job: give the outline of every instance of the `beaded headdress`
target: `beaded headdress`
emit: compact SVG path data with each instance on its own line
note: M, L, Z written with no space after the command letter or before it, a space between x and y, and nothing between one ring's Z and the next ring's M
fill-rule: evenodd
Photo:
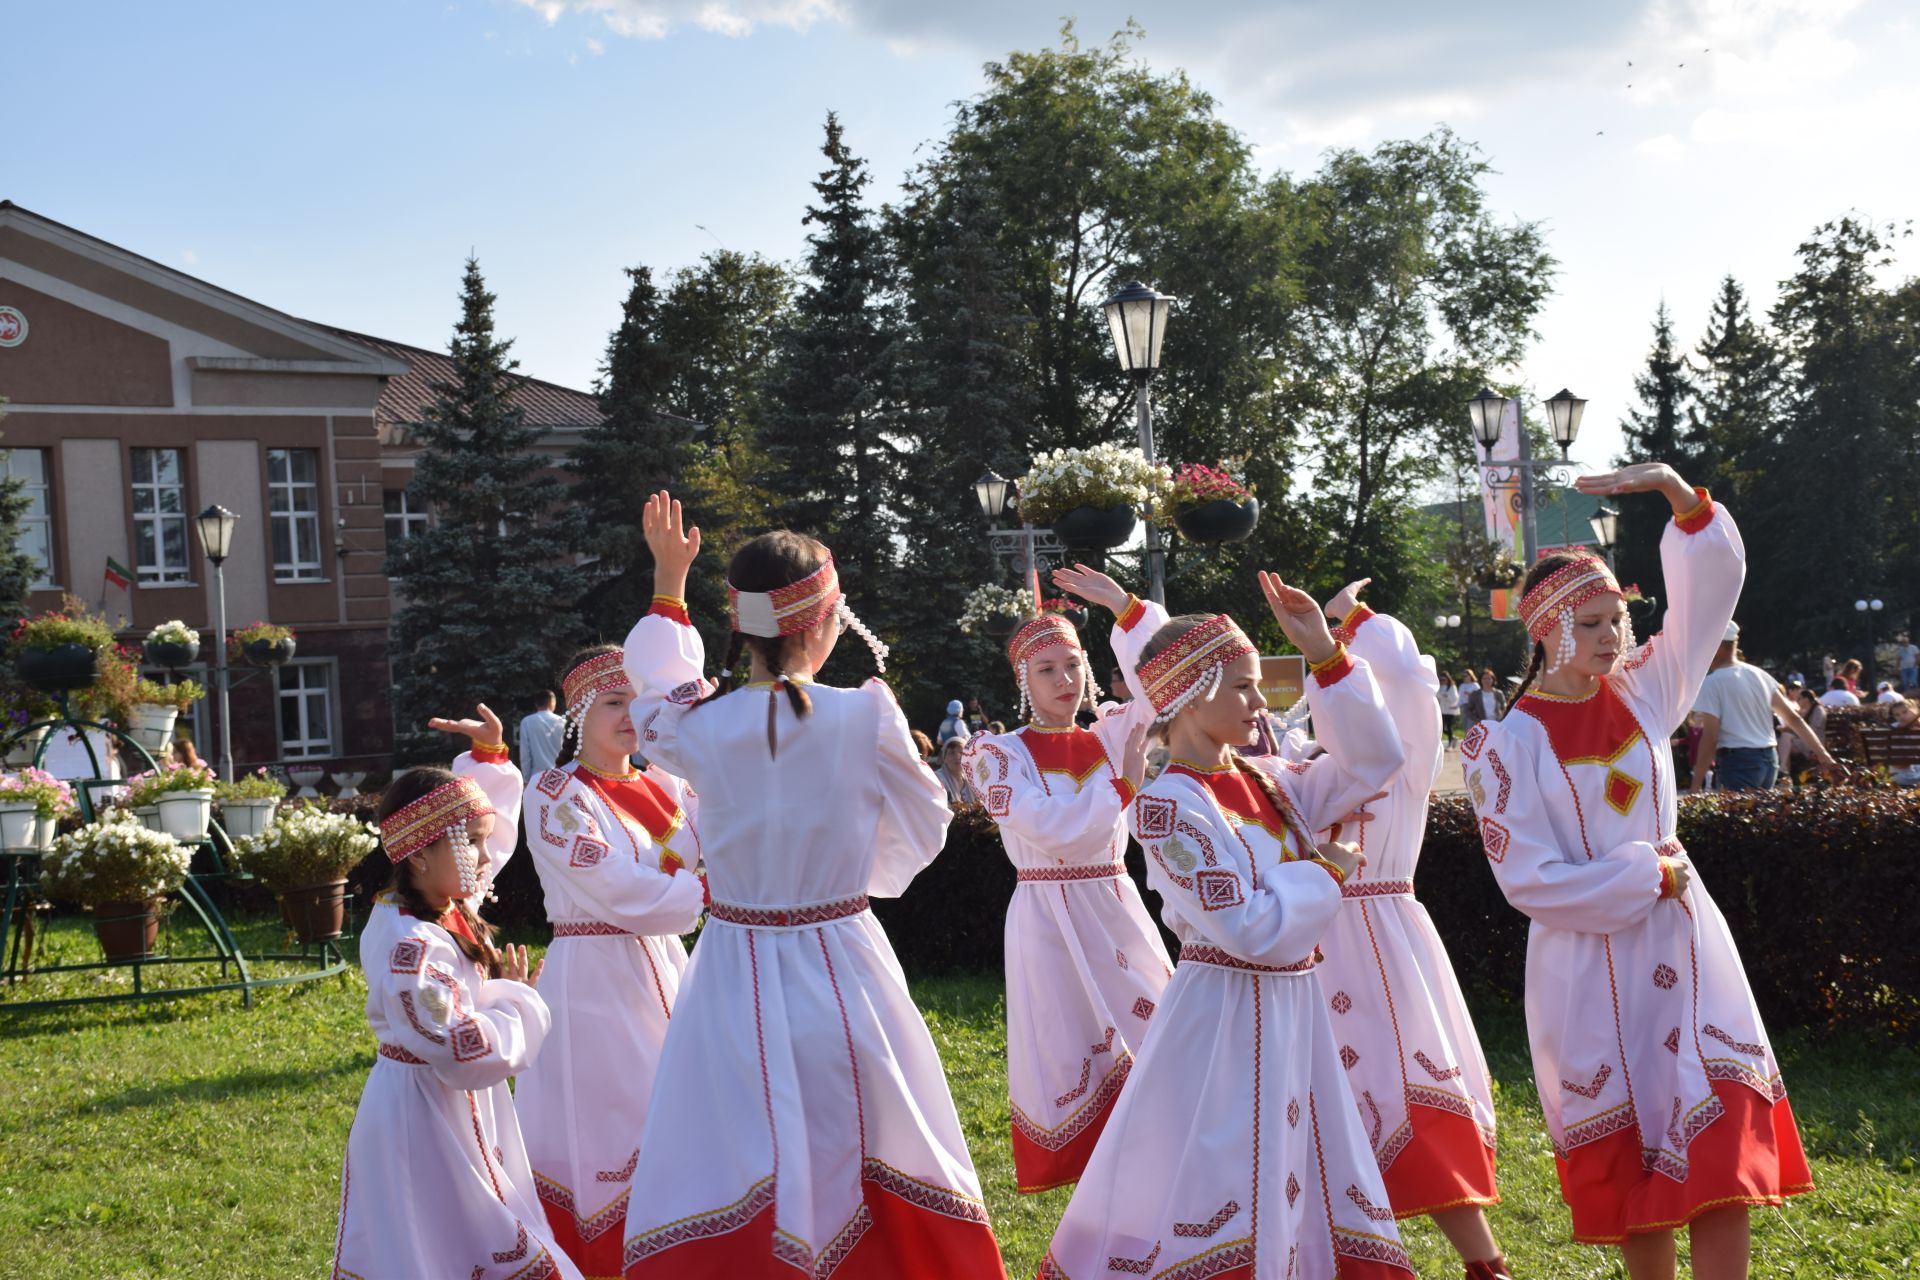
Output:
M1618 581L1603 559L1593 556L1581 556L1567 563L1525 593L1519 604L1519 615L1531 638L1543 644L1557 623L1560 632L1553 660L1546 670L1556 671L1572 659L1574 653L1573 620L1575 611L1589 600L1604 594L1623 594ZM1624 645L1632 647L1631 622Z
M728 589L732 629L747 635L771 639L801 632L816 626L830 616L837 616L844 626L860 635L874 654L878 670L883 673L890 648L865 626L845 603L833 559L830 554L818 570L795 583L766 592L745 591L728 582Z
M603 693L632 690L632 686L624 666L623 654L616 650L588 656L574 665L563 677L562 686L566 709L566 719L572 732L577 736L586 715L599 695Z
M1228 615L1215 615L1182 634L1179 638L1139 666L1139 675L1160 722L1170 721L1183 708L1199 697L1210 701L1218 689L1226 666L1241 656L1257 654L1257 649Z
M1047 649L1062 646L1070 647L1083 653L1083 667L1087 688L1096 700L1100 695L1100 690L1092 675L1090 664L1084 663L1084 651L1077 629L1061 614L1044 613L1024 624L1007 643L1007 656L1016 674L1020 693L1018 718L1025 719L1032 705L1029 683L1028 668L1029 661Z
M380 822L381 839L391 862L396 864L429 847L451 831L456 832L456 845L465 836L467 823L478 816L495 814L495 810L480 787L471 778L461 777L435 788L424 796L389 815Z

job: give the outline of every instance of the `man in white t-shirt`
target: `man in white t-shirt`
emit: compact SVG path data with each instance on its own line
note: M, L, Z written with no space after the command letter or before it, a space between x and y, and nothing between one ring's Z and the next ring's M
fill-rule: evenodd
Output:
M1737 648L1739 625L1730 622L1692 709L1701 717L1703 731L1693 765L1693 794L1701 793L1707 767L1712 766L1718 790L1770 790L1776 781L1778 766L1778 741L1774 718L1777 714L1789 730L1805 742L1817 766L1835 768L1835 762L1818 735L1806 723L1768 673L1741 660Z
M1891 682L1881 681L1877 687L1877 695L1874 702L1879 705L1890 705L1902 703L1906 700L1900 693L1896 692Z
M556 695L548 689L538 697L535 708L521 720L518 729L519 764L524 777L531 780L554 767L564 739L567 721L555 711Z
M1847 688L1844 680L1835 677L1831 682L1829 689L1819 697L1819 702L1825 706L1860 706L1860 698Z

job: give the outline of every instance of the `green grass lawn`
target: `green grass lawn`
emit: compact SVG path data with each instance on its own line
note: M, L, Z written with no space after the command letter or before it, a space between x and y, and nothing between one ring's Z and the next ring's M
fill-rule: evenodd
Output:
M234 995L0 1016L0 1277L272 1277L323 1276L332 1256L341 1154L374 1045L362 1015L364 987L357 973L262 993L248 1012ZM1755 1218L1755 1277L1867 1277L1920 1275L1920 1052L1858 1041L1818 1042L1784 1032L1776 1038L1820 1190ZM1012 1275L1030 1277L1071 1191L1024 1197L1015 1194L1003 1086L1003 1004L996 980L940 978L914 984L945 1063ZM1535 1280L1621 1275L1613 1251L1571 1245L1529 1071L1523 1028L1515 1009L1477 1009L1498 1088L1502 1204L1491 1213L1516 1275ZM1417 1220L1402 1226L1422 1277L1457 1277L1460 1269L1436 1231ZM0 998L126 988L124 970L38 981ZM46 954L77 960L98 958L90 934L68 922L51 933ZM257 948L277 942L278 925L261 922L240 931Z

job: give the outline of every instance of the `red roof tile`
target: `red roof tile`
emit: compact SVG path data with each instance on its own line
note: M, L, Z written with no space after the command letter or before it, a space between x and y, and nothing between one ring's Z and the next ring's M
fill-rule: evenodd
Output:
M331 326L319 326L410 365L410 373L388 379L378 401L376 417L389 423L404 425L422 422L436 399L434 384L455 381L453 359L445 353L427 350ZM545 428L579 428L599 423L604 417L593 395L534 378L518 377L513 399L524 412L527 425Z

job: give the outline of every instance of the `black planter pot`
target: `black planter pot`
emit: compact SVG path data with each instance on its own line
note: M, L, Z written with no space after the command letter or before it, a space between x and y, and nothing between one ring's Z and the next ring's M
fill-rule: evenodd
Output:
M171 670L177 670L193 663L200 652L198 642L185 643L162 641L155 641L144 645L143 654L148 661Z
M981 622L982 630L988 635L995 638L1004 639L1012 636L1027 619L1002 615L993 615Z
M96 682L96 651L82 644L66 644L50 649L23 649L16 655L15 664L22 679L43 692L58 693L86 688Z
M1071 607L1062 611L1062 615L1077 629L1085 628L1090 616L1089 610L1085 607Z
M247 641L243 650L248 661L258 666L280 666L292 659L296 649L296 641L292 638L277 641L261 640Z
M1175 524L1182 535L1192 541L1202 543L1219 543L1241 541L1249 536L1258 523L1260 510L1257 498L1250 497L1239 503L1222 499L1184 508L1174 514Z
M1136 522L1135 512L1129 506L1104 509L1081 505L1053 520L1052 531L1060 541L1070 547L1108 549L1123 546L1132 535Z
M1484 569L1475 574L1475 583L1483 589L1490 591L1516 588L1522 582L1524 575L1517 565L1506 565L1497 570Z

